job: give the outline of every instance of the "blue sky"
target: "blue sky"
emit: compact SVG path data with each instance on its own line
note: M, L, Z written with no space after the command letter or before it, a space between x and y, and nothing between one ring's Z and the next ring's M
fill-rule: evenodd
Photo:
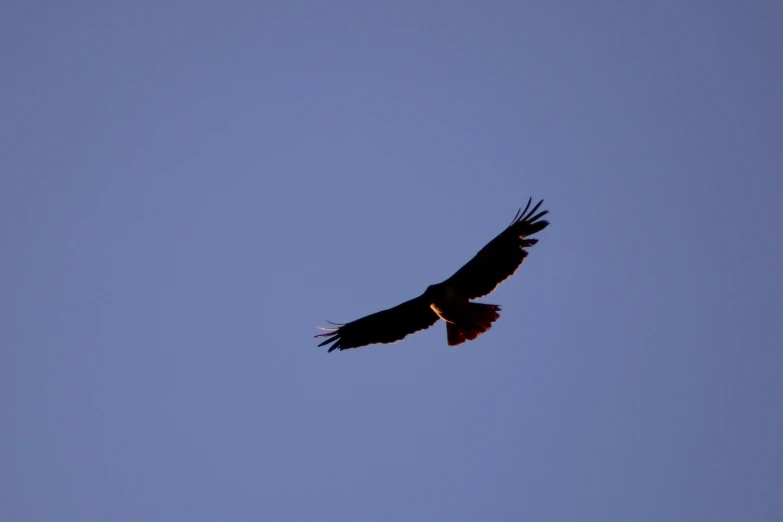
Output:
M321 520L359 521L502 520L770 520L783 518L782 308L781 179L783 125L782 6L774 2L177 2L77 3L10 3L0 21L2 175L0 179L0 519L8 521ZM483 302L503 305L501 319L479 340L448 349L442 322L397 344L327 354L312 337L326 320L345 322L410 299L454 272L509 222L529 197L545 199L551 222L522 268Z

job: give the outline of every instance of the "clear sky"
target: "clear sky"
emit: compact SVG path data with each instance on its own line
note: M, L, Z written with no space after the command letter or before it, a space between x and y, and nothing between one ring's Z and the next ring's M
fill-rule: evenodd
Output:
M783 277L783 176L783 5L779 2L579 2L8 2L0 19L0 420L0 521L466 521L487 520L761 521L783 519ZM326 321L347 322L419 295L427 286L448 277L506 225L529 197L544 198L551 222L519 272L483 301L503 305L501 319L480 339L449 349L442 322L397 344L327 354L312 337Z

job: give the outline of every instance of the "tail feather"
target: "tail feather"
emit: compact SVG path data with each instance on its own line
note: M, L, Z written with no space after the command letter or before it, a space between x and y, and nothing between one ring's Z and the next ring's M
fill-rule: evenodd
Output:
M456 346L468 340L473 340L483 333L490 329L493 322L499 318L500 307L496 305L477 303L470 303L468 306L468 312L467 317L460 321L455 323L447 323L447 340L449 346Z

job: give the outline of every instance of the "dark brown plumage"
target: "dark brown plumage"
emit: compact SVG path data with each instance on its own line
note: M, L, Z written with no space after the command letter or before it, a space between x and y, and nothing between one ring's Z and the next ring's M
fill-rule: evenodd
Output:
M436 285L432 285L421 295L395 307L381 311L346 324L336 324L334 328L320 328L327 332L315 336L327 338L319 346L331 344L328 351L349 349L376 343L393 343L410 334L430 327L440 318L447 322L447 339L450 347L474 339L488 330L499 315L500 306L480 303L470 303L469 301L489 294L503 281L514 273L529 253L524 249L535 245L538 240L529 237L545 228L549 223L545 220L540 220L548 211L535 213L543 202L542 200L529 211L531 198L524 210L519 211L508 227L480 250L473 258L448 279Z

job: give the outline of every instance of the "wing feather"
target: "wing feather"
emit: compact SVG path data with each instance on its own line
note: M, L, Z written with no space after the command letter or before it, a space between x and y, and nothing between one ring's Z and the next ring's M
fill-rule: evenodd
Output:
M349 349L377 343L392 343L400 340L408 335L431 326L439 319L423 295L403 303L395 307L372 314L352 322L342 325L337 328L322 328L328 332L314 336L327 338L319 346L330 344L328 351Z
M529 237L543 229L550 223L545 220L539 220L549 211L536 212L543 202L543 199L529 211L532 197L523 211L518 212L511 224L502 232L480 250L476 255L445 282L466 299L475 299L489 294L503 281L512 275L524 260L528 253L525 248L536 244L537 240Z

